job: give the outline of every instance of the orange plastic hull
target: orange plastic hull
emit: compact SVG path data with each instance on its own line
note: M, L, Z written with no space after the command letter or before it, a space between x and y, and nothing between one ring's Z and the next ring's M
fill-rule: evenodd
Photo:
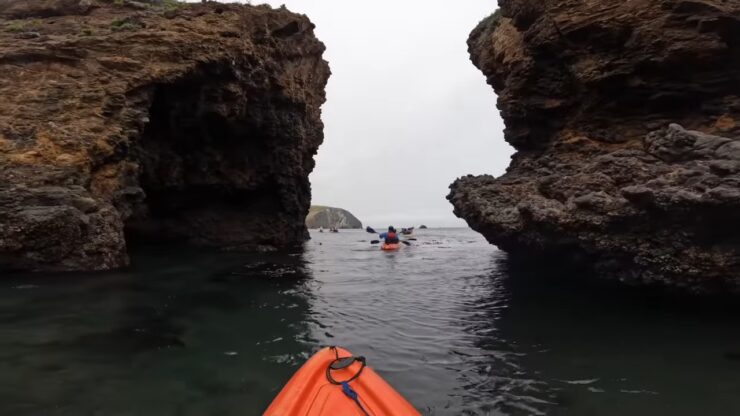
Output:
M264 413L265 416L364 416L357 404L343 393L341 386L332 384L326 379L326 369L335 358L335 352L328 347L319 351L304 364L292 377ZM348 384L356 392L363 407L372 416L393 416L420 415L406 400L368 366L364 369L359 377ZM348 379L358 371L361 364L356 362L344 369L332 371L332 376L339 381ZM341 348L337 348L341 358L353 355Z
M394 250L398 250L400 247L400 243L392 244L385 244L385 243L381 245L381 250L390 251Z

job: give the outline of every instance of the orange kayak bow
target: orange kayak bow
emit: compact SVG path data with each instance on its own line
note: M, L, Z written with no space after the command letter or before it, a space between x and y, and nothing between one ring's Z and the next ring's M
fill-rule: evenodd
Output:
M366 364L364 357L355 357L347 350L337 347L327 347L316 353L294 374L265 412L263 416L417 416L421 415L407 401Z

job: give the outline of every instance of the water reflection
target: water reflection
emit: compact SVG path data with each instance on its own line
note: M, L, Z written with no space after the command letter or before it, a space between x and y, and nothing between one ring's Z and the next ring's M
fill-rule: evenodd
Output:
M239 255L184 253L180 251L151 250L136 254L134 267L126 272L91 275L37 276L14 276L0 285L0 413L18 415L78 415L83 414L192 415L201 414L244 415L246 409L262 409L313 347L305 324L311 296L306 283L311 273L301 255L270 257L261 255L259 261Z
M740 402L736 393L740 387L740 368L723 358L723 354L740 346L740 333L735 329L740 316L737 306L716 300L700 300L637 288L631 289L596 280L591 276L564 271L549 270L536 267L536 262L521 263L502 258L497 268L509 276L505 281L509 307L498 322L501 335L517 348L520 364L538 379L539 397L549 402L545 409L550 415L649 415L740 414Z
M520 414L535 415L544 414L543 404L548 404L540 398L544 384L532 377L519 363L519 354L516 343L506 337L499 328L499 322L508 307L509 294L506 286L507 274L504 265L506 257L504 253L496 251L489 257L488 264L477 273L460 277L461 281L455 314L460 317L458 323L465 337L461 337L461 341L466 341L450 351L457 357L456 363L450 367L456 374L457 385L453 395L459 402L455 407L461 410L460 414L471 415L501 415Z
M366 244L347 252L345 237L315 235L315 240L307 245L306 254L315 267L316 301L312 310L312 319L322 326L311 329L320 343L338 343L367 356L371 365L425 414L440 415L479 414L499 414L503 412L536 410L537 402L525 396L532 383L521 371L514 348L498 335L497 321L507 306L507 295L504 286L505 274L498 271L498 259L504 255L467 230L428 231L413 247L394 253L382 253Z
M136 254L134 267L125 272L54 276L12 276L0 282L0 415L259 415L300 364L322 345L341 345L368 358L368 363L419 409L427 415L649 415L740 414L740 331L736 331L740 314L718 304L700 304L591 284L592 278L536 269L536 258L523 265L508 259L471 230L426 230L412 246L392 253L380 252L363 232L315 233L302 252L251 256L229 253L212 254L180 250L147 250Z

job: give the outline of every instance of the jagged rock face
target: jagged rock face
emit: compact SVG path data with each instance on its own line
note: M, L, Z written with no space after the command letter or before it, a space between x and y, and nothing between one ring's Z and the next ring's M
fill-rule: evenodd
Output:
M321 206L311 206L306 219L306 226L311 229L322 228L356 229L362 227L361 221L348 211L340 208Z
M460 178L452 185L449 197L458 215L495 244L517 256L533 256L536 260L574 263L594 268L597 275L634 283L659 283L696 292L740 293L740 129L740 1L692 0L614 2L609 0L500 0L501 10L484 21L470 34L469 49L473 63L482 70L500 98L497 103L506 124L505 138L517 151L506 174L498 178L486 176Z
M304 220L310 204L309 174L314 166L313 158L324 137L320 112L330 68L322 58L324 47L313 35L313 26L305 16L261 6L211 3L195 4L50 0L28 4L24 1L0 0L0 130L0 269L47 270L103 270L127 265L127 247L132 241L175 240L228 249L250 249L262 245L281 247L301 241L306 235Z

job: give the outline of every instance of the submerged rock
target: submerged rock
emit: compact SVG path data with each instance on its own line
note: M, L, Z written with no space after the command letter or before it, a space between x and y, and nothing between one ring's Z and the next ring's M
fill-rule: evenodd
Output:
M500 0L501 10L480 23L468 39L472 61L485 75L499 97L498 105L506 125L505 138L517 151L507 172L501 177L484 176L459 178L452 186L448 197L461 217L493 243L515 255L528 256L539 261L586 265L598 275L634 284L657 283L697 292L740 292L740 190L740 3L715 0L614 2L610 0L561 2L557 1Z
M0 134L0 269L53 270L103 270L127 265L127 247L133 240L179 240L205 246L235 249L290 245L307 237L304 221L310 202L309 174L314 166L313 158L324 137L320 112L330 68L321 57L325 46L314 37L312 23L305 17L282 9L234 4L72 0L0 0L0 7Z
M306 218L306 226L311 229L322 228L353 229L362 228L362 222L348 211L340 208L321 206L311 206L308 214Z

